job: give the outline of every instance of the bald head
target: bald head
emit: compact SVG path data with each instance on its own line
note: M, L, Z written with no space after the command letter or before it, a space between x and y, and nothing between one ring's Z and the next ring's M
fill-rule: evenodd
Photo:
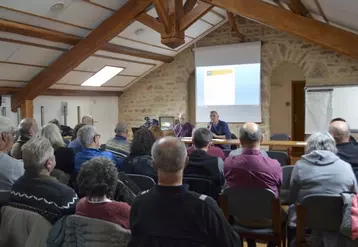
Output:
M335 140L337 144L345 143L349 142L350 135L349 126L347 122L343 121L334 121L330 123L329 129L329 133L332 135Z
M183 170L186 164L187 154L186 148L184 143L180 139L173 137L168 136L160 139L155 142L152 148L151 155L152 153L153 163L157 169L159 171L167 173L176 173Z
M260 127L255 123L250 122L246 122L240 129L239 138L241 143L243 147L248 148L253 148L259 146L262 139L262 135Z
M21 121L18 128L20 133L20 136L27 138L35 137L37 135L38 131L38 127L35 119L31 118L26 118L22 120Z

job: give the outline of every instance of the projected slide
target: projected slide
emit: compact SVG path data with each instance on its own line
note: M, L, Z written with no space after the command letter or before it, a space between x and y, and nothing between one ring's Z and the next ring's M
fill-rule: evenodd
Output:
M217 66L213 68L206 68L206 72L204 74L204 105L231 105L235 104L235 66Z

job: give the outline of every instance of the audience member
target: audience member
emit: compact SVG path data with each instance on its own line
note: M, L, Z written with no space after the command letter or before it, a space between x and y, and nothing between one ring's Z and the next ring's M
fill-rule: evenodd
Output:
M18 159L22 159L22 155L21 148L25 143L33 137L37 137L36 136L38 132L38 127L35 119L29 118L24 118L20 123L18 127L20 136L19 137L12 147L11 154L12 157Z
M77 182L81 195L85 196L80 200L76 206L76 214L87 217L105 220L118 224L127 229L129 229L129 221L130 207L127 203L112 201L117 184L118 176L118 171L111 161L102 157L97 157L85 162L82 166L77 178Z
M237 156L242 154L243 150L243 149L244 148L240 147L236 149L231 151L229 154L229 156ZM265 150L260 148L260 154L261 152L262 156L266 157L269 157L266 151ZM263 138L262 136L260 142L261 143L263 139Z
M33 211L42 215L52 223L65 215L73 214L75 211L75 205L77 202L78 198L75 192L69 187L60 183L54 178L50 176L51 171L53 170L56 164L53 147L48 139L42 137L38 138L33 138L23 145L22 149L25 172L23 176L18 179L13 185L10 195L10 206L22 209Z
M10 119L0 115L0 136L1 134L0 143L0 168L1 166L0 173L0 191L10 191L13 184L16 180L24 174L24 166L22 161L15 159L8 155L8 154L11 149L13 144L14 134L14 127Z
M75 171L78 173L83 163L95 157L104 157L114 162L119 170L122 166L122 161L116 158L111 152L103 151L99 150L100 144L100 138L101 134L97 133L96 128L92 125L86 125L81 128L77 134L79 140L81 144L84 148L81 152L77 153L75 157Z
M127 140L127 126L119 121L116 126L114 131L115 133L115 137L107 141L106 146L106 150L111 151L113 151L120 154L125 157L126 156L128 156L130 152L130 148L129 144Z
M343 192L348 192L357 193L357 181L350 165L336 156L337 150L335 146L335 142L331 135L327 133L315 133L308 138L305 153L295 165L291 176L290 191L290 201L295 202L299 202L306 196L314 194L339 194ZM290 208L290 228L295 227L295 215L294 204Z
M346 122L346 120L342 118L337 117L339 118L335 118L330 121L330 123L332 123L336 121L339 121ZM354 145L358 145L358 143L355 138L351 135L350 136L349 140L350 138L350 140Z
M73 149L74 153L77 154L79 152L83 151L83 147L79 140L78 135L79 130L84 126L86 125L81 123L76 125L73 131L72 141L69 143L68 147Z
M81 123L85 124L86 125L92 125L94 124L94 120L93 120L92 116L86 115L82 117L82 119Z
M159 126L151 126L149 129L152 133L155 139L156 140L157 140L163 137L164 135L164 133Z
M61 137L64 137L66 133L63 132L63 129L67 127L70 131L72 129L68 126L62 126L58 120L57 119L53 119L49 121L49 123L54 124L58 127L60 131ZM63 141L66 145L67 146L69 145L70 141L67 139L63 138Z
M213 137L216 139L231 139L231 133L229 127L227 123L219 119L219 116L217 112L215 111L211 111L210 114L210 122L208 126L208 130L209 128L213 133ZM224 144L222 145L218 145L220 148L225 149L230 149L231 145L229 144Z
M131 144L131 151L128 157L124 160L123 165L124 172L128 174L139 174L148 176L156 180L157 178L156 172L152 165L151 149L153 144L155 140L152 132L145 128L141 128L134 133L134 137Z
M67 148L65 144L61 135L60 130L57 125L50 123L42 127L40 134L43 137L47 138L50 142L53 148L54 148L54 152L56 161L56 169L58 169L68 174L72 174L72 173L74 169L74 160L75 156L74 152L71 148Z
M357 168L358 168L358 146L353 144L350 140L350 136L349 125L344 121L334 121L330 123L329 128L329 132L333 137L336 143L336 146L338 150L337 156L343 160L351 164L352 167Z
M225 183L225 178L223 173L224 161L220 158L211 155L206 152L208 152L213 135L211 131L205 128L199 128L194 131L192 138L193 145L195 149L189 156L189 160L188 165L184 170L184 176L204 178L212 181L216 188L216 189L212 194L217 195L221 192L221 188Z
M177 137L191 137L193 132L194 126L188 122L187 114L186 113L182 113L179 117L179 124L175 125L174 130Z
M144 192L136 198L131 208L130 221L130 226L132 234L132 238L129 247L146 246L178 246L197 247L202 246L211 247L223 246L227 247L232 246L240 246L240 240L231 227L214 200L207 196L188 191L188 187L182 184L183 176L183 171L188 161L186 149L185 145L178 138L170 137L165 137L156 141L152 149L153 164L157 170L158 174L158 185L149 190Z
M254 123L245 123L240 129L239 137L243 150L241 154L237 156L230 156L225 159L224 170L227 183L229 187L267 188L270 189L278 195L278 189L281 185L282 181L282 169L278 161L264 156L260 153L260 144L262 136L261 131L258 125Z

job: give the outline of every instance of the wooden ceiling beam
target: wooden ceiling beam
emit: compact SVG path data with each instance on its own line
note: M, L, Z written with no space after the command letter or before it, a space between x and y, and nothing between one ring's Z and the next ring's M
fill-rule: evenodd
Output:
M79 42L70 50L61 56L46 69L43 70L30 80L31 81L11 98L11 107L14 112L25 100L31 100L35 98L54 84L98 50L100 50L103 45L111 40L115 37L134 21L132 20L152 4L149 0L129 0L117 11L110 17L104 21L95 29Z
M164 26L164 25L155 18L151 16L145 12L144 12L137 17L136 16L136 20L149 27L157 32L161 34L162 33L165 31Z
M154 6L158 15L160 21L163 25L166 32L168 33L170 24L169 25L168 8L166 2L168 0L152 0Z
M204 0L207 2L216 6L226 9L231 12L236 13L244 17L271 27L297 36L305 39L319 45L350 57L358 59L358 51L357 47L358 41L358 35L326 24L313 19L304 17L270 4L264 2L260 0Z
M231 27L231 31L234 37L235 36L239 38L241 42L244 41L244 35L239 31L236 19L236 16L231 12L227 11L228 19L228 21Z
M75 45L79 43L82 39L81 37L57 31L50 30L43 28L15 22L6 20L0 19L0 31L18 34L30 37L38 38L50 41L62 43L71 45ZM173 58L169 56L132 48L110 43L106 43L101 46L100 50L121 54L127 55L154 60L161 61L167 63L173 61Z
M197 0L186 0L185 4L184 5L184 15L188 13L194 8L197 3Z
M280 0L273 0L274 3L280 7L285 8L281 2Z
M195 8L191 10L191 11L184 15L180 22L180 30L183 31L190 27L190 26L207 13L214 7L213 5L203 2L198 2L198 3Z
M283 0L289 8L293 13L308 17L312 18L311 14L310 13L300 0Z
M58 89L47 89L46 91L41 93L40 95L51 96L94 96L92 97L99 96L119 96L123 94L123 92L121 91L102 91L82 90L78 90ZM23 88L19 87L0 87L0 95L12 95L18 92Z

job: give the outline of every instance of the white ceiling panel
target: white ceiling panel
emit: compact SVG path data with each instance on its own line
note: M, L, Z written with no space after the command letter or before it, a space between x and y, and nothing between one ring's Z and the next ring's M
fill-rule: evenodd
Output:
M76 71L72 71L70 72L57 82L57 84L77 85L79 85L81 84L93 75L93 73L89 73Z
M110 87L124 87L128 85L128 84L138 78L134 77L120 76L116 76L114 77L103 85L105 87L109 86Z
M72 23L81 26L93 29L97 27L101 23L113 14L113 11L97 7L94 5L84 1L73 1L72 4L65 9L60 13L56 19L63 21Z
M0 63L0 79L7 80L8 80L28 81L32 78L42 70L42 68L28 66Z
M127 2L129 0L91 0L91 2L96 3L111 9L117 10Z
M23 87L28 83L24 82L8 81L1 80L0 81L0 87Z
M17 34L9 33L0 31L0 37L9 39L16 40L38 44L47 46L60 48L69 49L73 46L70 45L56 42L48 41L43 39L35 38L30 37Z
M0 60L5 61L17 50L21 47L21 45L0 41Z
M197 37L203 33L208 30L213 26L201 20L199 20L197 21L185 31L185 34L191 37Z
M116 44L130 47L146 51L148 51L165 55L171 56L175 56L176 54L177 53L173 50L168 49L160 48L156 46L149 45L135 42L118 37L116 37L109 42L112 43Z
M108 59L96 57L91 56L79 65L76 69L77 70L81 70L92 71L96 72L103 68L105 66L112 66L126 68L120 74L127 75L140 76L148 70L152 68L154 66L141 64L133 63L111 59Z
M222 21L223 19L223 18L216 14L212 12L209 12L200 19L202 19L214 25L215 25Z
M227 17L227 15L226 10L218 7L213 7L215 8L211 9L225 17Z
M144 63L148 63L148 65L157 64L162 64L162 62L155 60L148 59L136 57L128 55L121 54L104 51L98 51L94 54L105 56L122 59L124 60L133 61L135 62L136 61Z
M161 43L161 37L159 33L141 23L135 20L132 24L127 27L124 31L120 33L120 36L134 40L135 40L162 47L166 49L171 49ZM138 35L134 33L139 29L145 30L140 34Z
M341 25L358 31L358 1L356 0L342 0L338 1L336 0L326 0L324 1L320 1L321 5L322 8L325 14L328 19L329 20L339 25Z
M47 66L54 62L59 56L63 54L63 52L62 51L46 49L42 48L24 45L22 45L16 52L12 54L12 55L7 61L11 62L22 63L30 64L32 65Z
M18 22L32 25L49 29L61 32L77 35L82 37L88 34L90 31L82 28L65 24L35 16L33 16L23 13L13 11L2 8L0 8L0 18L4 19Z

